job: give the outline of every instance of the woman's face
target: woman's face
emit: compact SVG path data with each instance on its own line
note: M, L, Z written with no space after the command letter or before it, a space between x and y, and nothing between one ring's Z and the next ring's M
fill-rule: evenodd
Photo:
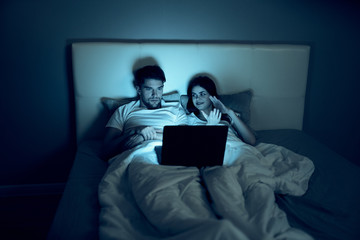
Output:
M192 100L195 107L201 111L203 111L208 114L209 114L212 109L212 103L210 99L209 100L210 95L207 90L203 88L200 86L194 86L192 90Z

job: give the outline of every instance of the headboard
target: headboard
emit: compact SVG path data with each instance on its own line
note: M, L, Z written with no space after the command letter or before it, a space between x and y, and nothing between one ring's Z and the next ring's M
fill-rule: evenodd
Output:
M164 89L164 93L176 90L185 95L188 82L196 73L210 73L215 79L219 94L229 94L249 89L253 90L250 125L254 130L277 129L289 128L302 130L305 95L308 72L308 66L310 47L306 45L266 44L217 43L131 42L81 42L72 44L72 57L75 98L77 143L89 138L101 137L107 118L104 108L100 101L102 97L133 97L137 95L132 83L132 71L139 66L156 61L164 70L167 80Z

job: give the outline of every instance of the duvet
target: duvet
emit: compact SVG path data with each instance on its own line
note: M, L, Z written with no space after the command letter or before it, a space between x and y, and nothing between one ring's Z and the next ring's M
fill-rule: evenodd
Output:
M275 193L301 196L306 192L309 180L314 170L312 161L283 147L271 144L261 143L254 147L243 143L228 141L223 166L207 167L200 169L193 167L170 166L158 165L154 147L160 145L160 141L147 141L141 145L116 156L109 161L109 166L99 186L99 201L101 209L99 223L99 236L101 240L110 239L237 239L245 240L250 239L313 239L310 235L289 225L285 212L278 207L275 201Z

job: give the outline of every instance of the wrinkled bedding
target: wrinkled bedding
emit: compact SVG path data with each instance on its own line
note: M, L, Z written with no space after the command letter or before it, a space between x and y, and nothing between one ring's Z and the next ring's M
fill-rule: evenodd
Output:
M100 239L248 239L313 239L310 235L301 230L290 227L285 213L276 205L274 193L296 196L301 196L306 192L309 180L314 170L314 166L311 160L280 146L265 143L261 143L253 147L247 144L227 143L224 166L207 167L200 169L193 167L169 166L158 165L154 147L160 145L160 141L149 141L112 158L107 170L99 185L99 202L101 208L99 222L99 235Z

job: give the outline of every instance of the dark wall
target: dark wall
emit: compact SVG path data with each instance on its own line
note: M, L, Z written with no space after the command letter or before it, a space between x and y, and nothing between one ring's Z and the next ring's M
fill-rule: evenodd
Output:
M71 42L83 39L133 39L242 41L247 42L303 43L311 45L311 60L304 123L304 130L352 161L360 163L358 159L360 142L359 117L359 103L358 98L360 74L358 57L360 53L360 39L358 27L360 13L358 5L349 1L329 1L279 0L271 1L229 0L217 1L185 0L121 1L117 0L97 1L92 0L64 1L48 1L6 0L0 2L0 32L1 122L0 185L57 182L65 181L75 153L74 122L69 64L68 47Z

